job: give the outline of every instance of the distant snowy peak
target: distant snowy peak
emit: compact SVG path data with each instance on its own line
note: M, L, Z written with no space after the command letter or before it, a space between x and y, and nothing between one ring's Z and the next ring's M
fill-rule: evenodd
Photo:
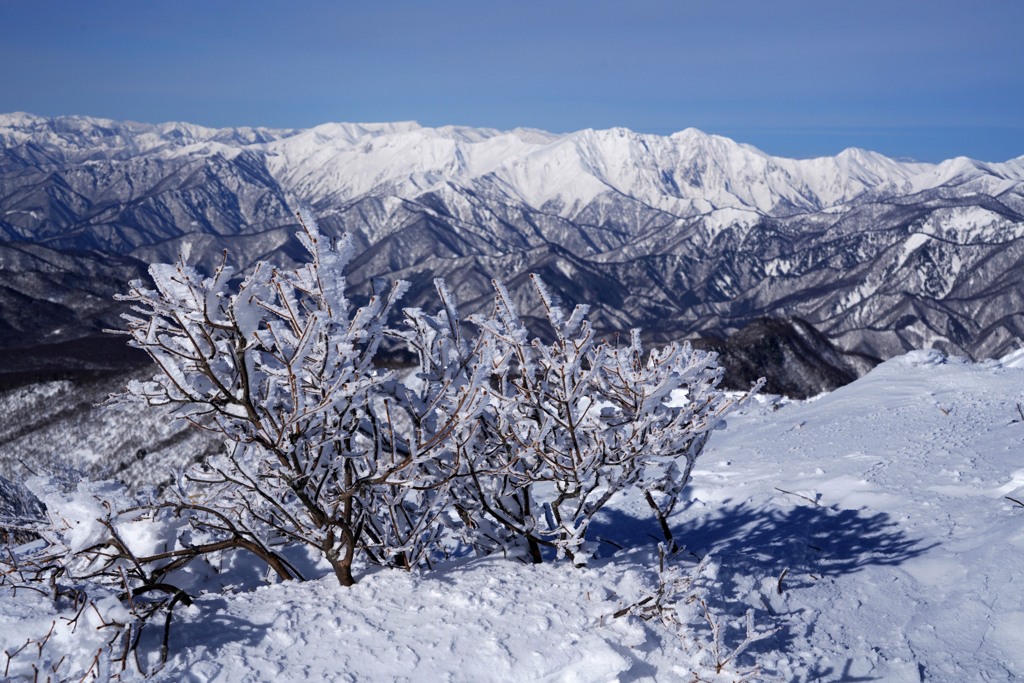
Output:
M612 200L625 196L656 209L686 217L722 208L746 209L769 215L785 215L826 209L852 201L866 193L899 194L927 191L951 182L987 178L1010 185L1024 181L1024 166L1019 159L999 164L953 160L939 164L898 161L870 151L849 148L836 156L801 160L774 157L748 145L691 128L668 136L641 134L622 128L555 134L519 129L511 131L457 127L428 128L407 124L330 124L279 139L267 145L271 168L289 188L307 200L351 199L367 193L395 195L409 200L449 185L501 193L536 210L552 211L568 219L607 196Z
M42 117L19 112L11 114L0 114L0 144L7 148L29 145L63 160L82 160L94 157L119 159L142 155L158 156L179 154L182 148L200 149L211 143L234 148L260 146L277 139L295 134L296 130L245 127L229 128L212 128L181 122L153 124L80 116Z
M10 150L29 145L32 158L84 159L101 155L117 159L146 155L157 159L185 154L235 156L234 150L247 150L265 159L268 170L286 190L305 202L348 201L369 194L411 199L452 186L503 196L532 208L572 218L597 202L627 197L648 206L681 216L692 216L720 209L742 209L769 215L785 215L826 209L849 202L866 193L901 194L927 191L944 185L983 184L986 192L1000 191L1024 181L1024 157L996 165L960 158L936 164L897 161L866 150L848 149L833 157L798 160L771 156L753 147L691 128L666 136L642 134L621 128L554 134L524 128L509 131L453 126L426 128L414 122L378 123L329 123L303 130L254 128L215 129L183 123L145 124L75 116L48 118L18 113L0 115L0 142Z
M964 186L970 183L981 185L977 190L991 195L998 195L1024 181L1024 158L1019 158L1000 163L989 163L973 160L966 157L957 157L937 164L913 178L912 187L918 191L944 186Z

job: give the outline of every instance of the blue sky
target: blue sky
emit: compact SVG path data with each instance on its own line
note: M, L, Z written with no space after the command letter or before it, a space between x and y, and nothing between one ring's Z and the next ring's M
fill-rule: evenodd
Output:
M590 0L305 2L217 1L0 0L0 111L26 111L42 115L81 114L152 122L182 120L212 126L249 125L302 128L330 121L416 120L425 125L457 124L500 128L533 127L557 132L618 126L664 135L691 126L746 142L775 155L801 157L833 154L850 145L932 162L960 154L994 162L1024 155L1024 2L1017 0L950 1L723 0L702 2L654 0Z

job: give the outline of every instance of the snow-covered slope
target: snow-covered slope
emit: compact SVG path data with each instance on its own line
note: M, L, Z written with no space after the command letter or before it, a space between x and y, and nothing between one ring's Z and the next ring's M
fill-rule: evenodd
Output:
M877 681L900 683L1014 680L1024 669L1024 618L1020 598L1020 560L1024 544L1024 482L1020 453L1024 435L1024 370L1019 355L978 365L932 352L917 352L888 361L853 383L808 403L762 399L712 437L686 494L689 505L672 519L675 536L686 548L677 560L690 569L702 556L712 563L694 587L726 629L723 644L732 648L742 639L733 622L751 608L758 629L780 629L739 656L741 666L762 665L756 681ZM496 558L449 563L421 576L393 570L367 574L354 589L340 589L332 578L301 584L278 584L232 595L208 595L177 611L171 634L172 659L156 680L176 681L383 680L451 680L650 681L687 680L696 650L710 641L698 621L682 632L620 612L653 588L657 529L638 522L644 501L620 497L597 524L604 554L584 570L561 565L528 566ZM0 645L19 646L27 633L46 632L54 616L45 596L0 594ZM94 653L67 645L64 654L87 665Z
M151 368L132 373L115 374L101 378L51 381L26 385L0 392L0 413L6 417L0 428L0 476L19 483L38 472L75 472L92 479L116 479L134 487L164 485L172 481L178 470L221 449L223 445L212 435L170 418L167 412L136 407L104 405L110 395L121 392L130 379L151 376Z

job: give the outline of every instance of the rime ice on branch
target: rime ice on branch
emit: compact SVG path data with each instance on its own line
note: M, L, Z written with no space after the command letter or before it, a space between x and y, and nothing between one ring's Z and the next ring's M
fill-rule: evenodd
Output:
M267 547L300 543L323 555L343 585L354 583L353 564L359 555L373 563L406 567L423 566L468 546L480 552L503 551L541 562L545 546L582 564L588 552L586 534L591 519L616 492L639 486L663 527L709 435L735 403L716 388L722 373L715 355L674 344L646 354L634 330L626 347L597 341L582 305L566 316L537 277L532 281L555 337L549 344L528 333L505 287L496 281L493 312L462 321L444 281L434 281L442 307L436 315L406 308L402 326L388 327L389 314L409 285L401 280L357 309L347 299L343 272L354 251L348 235L333 249L307 214L299 238L311 261L292 271L261 264L233 291L231 268L224 263L208 278L182 262L151 267L155 291L136 281L123 299L134 304L128 327L132 345L149 352L161 371L152 381L131 383L128 393L151 404L173 404L181 418L225 436L228 451L190 471L185 495L226 516ZM410 348L420 359L416 381L403 382L373 361L386 336ZM678 389L686 393L681 405L669 400Z

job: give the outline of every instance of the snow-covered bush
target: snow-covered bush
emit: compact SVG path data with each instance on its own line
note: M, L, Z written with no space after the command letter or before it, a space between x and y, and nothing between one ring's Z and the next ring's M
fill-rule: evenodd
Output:
M462 460L471 475L463 479L462 503L479 505L479 517L488 517L514 539L523 538L533 561L541 560L541 546L550 546L579 564L585 561L586 533L592 519L615 494L639 486L670 537L666 521L711 431L722 424L722 417L734 404L717 388L722 372L714 354L695 350L689 344L673 345L646 354L635 329L627 346L598 341L586 317L588 306L578 305L567 318L538 277L532 283L554 336L551 344L530 336L505 288L497 281L494 314L470 319L492 345L488 350L493 374L492 400L478 418L479 427ZM674 392L686 392L681 406L670 405Z
M261 264L235 289L226 263L206 278L184 263L151 267L156 290L134 281L125 297L135 311L128 319L131 344L150 353L162 372L151 381L130 384L129 395L155 405L175 405L178 416L224 436L229 449L187 474L189 499L232 521L266 548L292 543L305 544L329 562L342 585L351 585L356 556L384 565L425 566L448 538L460 537L480 550L525 551L537 563L545 546L580 563L585 561L587 529L593 517L615 493L639 486L668 535L666 520L709 434L735 402L716 389L722 373L714 355L675 344L646 354L635 331L625 347L596 340L582 305L566 316L537 277L532 282L554 337L550 344L529 333L503 284L496 282L493 312L462 321L443 281L436 282L442 309L435 315L406 308L403 325L389 326L388 317L408 283L395 282L357 309L346 298L343 271L353 252L347 235L335 250L306 215L299 236L311 262L292 271ZM415 379L405 382L373 361L386 337L416 352L420 362Z
M657 626L672 638L677 639L685 656L676 666L674 673L689 683L748 683L759 680L760 666L742 663L740 659L754 643L769 638L778 632L778 628L756 628L752 609L747 609L741 619L730 619L727 615L714 612L707 602L708 582L712 581L717 568L707 555L687 572L680 566L676 552L670 552L665 544L659 544L655 582L630 603L611 616L618 618L630 615Z
M229 450L188 474L196 497L208 507L235 520L267 543L299 543L310 547L327 559L342 585L353 584L352 564L360 550L375 561L409 566L429 536L436 517L447 504L445 489L457 466L448 446L452 424L469 419L478 402L478 387L448 387L454 412L442 416L436 401L413 401L392 373L373 364L390 311L408 285L402 281L355 309L346 297L343 271L354 250L347 235L335 250L307 216L299 238L311 262L292 271L261 264L232 292L232 269L223 263L208 279L184 263L151 267L155 291L136 280L122 299L132 302L135 313L128 321L131 344L148 352L162 371L153 381L131 383L128 393L153 405L176 405L180 417L225 436Z
M31 596L50 602L48 610L57 616L19 644L11 642L6 649L2 676L46 677L41 680L102 680L130 666L142 672L153 671L166 662L171 621L175 607L191 605L193 595L215 575L222 586L232 578L231 551L257 557L285 578L289 577L287 563L235 526L232 521L188 502L158 501L150 491L133 495L114 482L82 482L72 486L53 477L33 477L27 484L45 507L43 518L26 527L38 538L32 542L9 547L0 561L0 591Z

